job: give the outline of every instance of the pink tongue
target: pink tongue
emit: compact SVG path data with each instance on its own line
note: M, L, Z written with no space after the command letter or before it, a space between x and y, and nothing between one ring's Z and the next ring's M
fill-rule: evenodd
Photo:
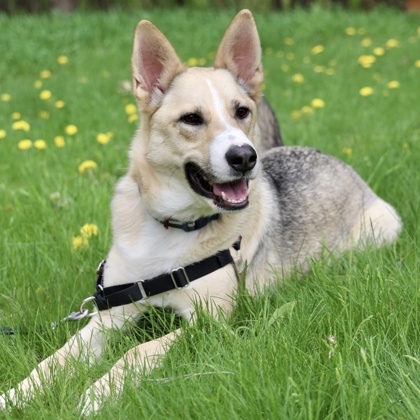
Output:
M222 196L222 191L225 195L226 201L239 202L244 201L247 197L248 193L248 189L247 184L245 179L241 179L235 182L222 184L213 184L213 193L217 196Z

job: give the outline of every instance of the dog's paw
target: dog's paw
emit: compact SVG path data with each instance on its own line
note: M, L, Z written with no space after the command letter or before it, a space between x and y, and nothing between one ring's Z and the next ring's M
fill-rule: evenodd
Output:
M95 382L91 387L86 390L80 400L79 404L79 408L82 416L88 416L97 413L102 407L104 403L108 400L111 395L114 395L113 389L111 393L109 381L106 376Z

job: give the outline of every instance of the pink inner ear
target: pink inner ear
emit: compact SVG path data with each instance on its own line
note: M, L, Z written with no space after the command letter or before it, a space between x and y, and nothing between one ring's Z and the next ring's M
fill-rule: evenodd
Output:
M253 34L246 25L242 25L242 26L234 40L231 47L231 52L232 58L236 66L237 74L238 79L249 81L255 74L258 69L260 59L259 58L259 45L256 45Z
M144 87L150 94L156 86L157 87L162 90L159 83L161 75L162 75L164 68L156 53L151 46L147 45L141 45L139 53L139 65L140 73L143 79Z

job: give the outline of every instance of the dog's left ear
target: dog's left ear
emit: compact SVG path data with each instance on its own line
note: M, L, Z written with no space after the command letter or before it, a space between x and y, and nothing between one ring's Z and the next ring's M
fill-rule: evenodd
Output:
M214 64L214 68L224 68L230 71L235 77L241 85L243 85L253 99L258 101L261 91L261 87L263 80L263 75L261 59L261 48L260 41L256 25L251 12L248 10L241 10L235 17L226 31L219 47Z

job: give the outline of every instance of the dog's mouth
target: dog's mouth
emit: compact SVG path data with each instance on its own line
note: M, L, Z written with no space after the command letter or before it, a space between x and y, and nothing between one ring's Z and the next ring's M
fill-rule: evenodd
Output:
M247 207L249 203L248 198L248 180L243 177L234 181L226 183L217 183L212 181L207 177L202 169L197 165L189 162L185 167L186 176L192 189L199 195L212 199L214 203L220 208L226 210L239 210Z

